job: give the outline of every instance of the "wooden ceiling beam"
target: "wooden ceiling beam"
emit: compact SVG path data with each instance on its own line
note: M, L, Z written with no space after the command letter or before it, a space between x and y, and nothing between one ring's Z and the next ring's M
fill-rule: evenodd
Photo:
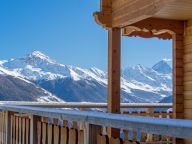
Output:
M100 12L98 12L94 13L94 15L96 22L106 28L121 28L131 24L135 23L144 19L152 17L155 14L166 5L176 0L145 0L141 2L141 0L100 0L101 5L100 8Z

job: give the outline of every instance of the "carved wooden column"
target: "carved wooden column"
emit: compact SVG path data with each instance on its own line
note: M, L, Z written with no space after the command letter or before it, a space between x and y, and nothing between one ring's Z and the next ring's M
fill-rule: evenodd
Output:
M113 113L120 113L120 67L121 51L120 53L121 45L121 29L117 28L110 28L108 31L108 112ZM109 127L108 132L109 137L119 137L120 135L120 134L119 130L110 128Z

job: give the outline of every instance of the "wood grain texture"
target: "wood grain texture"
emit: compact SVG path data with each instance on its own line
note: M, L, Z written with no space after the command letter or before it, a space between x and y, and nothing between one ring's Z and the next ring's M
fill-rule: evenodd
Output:
M116 29L109 29L108 32L108 112L113 113L120 113L120 69L121 61L120 63L121 55L121 44L120 40L121 36L121 31L122 30L114 28ZM108 132L109 137L119 137L120 135L120 134L119 130L110 128L109 127Z

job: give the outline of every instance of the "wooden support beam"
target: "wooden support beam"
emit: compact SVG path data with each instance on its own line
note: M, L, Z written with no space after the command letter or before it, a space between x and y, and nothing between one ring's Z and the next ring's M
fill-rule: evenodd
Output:
M121 37L121 30L118 28L113 28L108 30L108 112L113 113L120 113L120 67L121 51L120 53L121 45L120 39ZM108 131L109 137L119 137L119 130L115 129L110 129L109 127Z
M123 35L126 36L137 36L145 38L151 38L156 37L162 39L172 39L173 34L179 34L183 33L183 21L175 20L171 20L156 18L150 18L143 20L133 24L127 26L123 28Z

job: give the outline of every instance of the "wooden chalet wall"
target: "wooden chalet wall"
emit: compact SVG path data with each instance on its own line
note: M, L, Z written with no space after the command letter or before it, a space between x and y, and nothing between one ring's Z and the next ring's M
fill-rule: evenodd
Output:
M185 33L184 50L184 118L187 119L192 119L192 20L191 20L187 22L185 28Z

